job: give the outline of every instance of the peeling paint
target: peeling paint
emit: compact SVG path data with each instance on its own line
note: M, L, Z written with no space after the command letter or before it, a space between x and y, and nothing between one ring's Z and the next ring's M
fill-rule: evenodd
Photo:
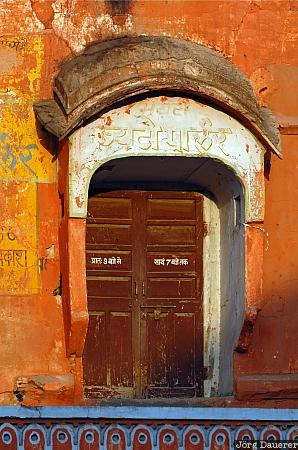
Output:
M39 291L39 281L37 267L37 238L36 201L36 185L32 183L21 182L12 184L11 182L1 182L1 189L2 195L0 201L0 208L3 216L0 232L0 295L25 295L34 294Z
M0 39L0 43L12 52L20 63L17 72L4 73L0 81L0 103L1 107L0 116L0 179L44 181L53 180L55 167L51 160L51 156L41 144L36 127L34 114L32 110L32 104L40 88L40 81L44 55L44 45L41 37L33 37L29 38L22 35L16 35Z
M122 25L116 23L116 21L111 14L103 13L95 17L90 14L82 15L80 26L78 27L74 18L78 14L77 10L69 8L68 3L59 0L52 3L54 14L54 18L52 22L52 26L56 34L65 40L74 53L77 53L83 50L88 42L94 41L99 34L101 38L103 33L113 35L119 35L131 32L133 28L133 18L131 14L127 14Z
M127 115L128 107L124 106L108 113L85 127L75 132L70 139L70 214L74 217L84 217L86 212L88 185L94 171L103 163L116 158L131 156L169 156L208 157L220 160L234 171L242 182L245 188L246 204L246 220L262 220L264 212L264 206L263 161L264 149L247 129L231 117L206 105L187 99L157 97L131 104Z

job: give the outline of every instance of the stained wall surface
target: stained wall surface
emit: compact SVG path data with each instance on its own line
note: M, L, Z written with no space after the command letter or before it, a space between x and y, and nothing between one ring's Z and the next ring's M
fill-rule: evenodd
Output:
M294 378L298 371L297 342L298 243L297 230L298 210L296 206L298 157L298 6L295 0L271 1L207 1L159 0L153 1L55 0L3 0L0 4L1 35L0 40L0 174L1 190L0 203L2 215L0 230L0 287L1 303L0 326L0 404L81 404L81 360L74 355L66 355L60 273L64 262L59 256L59 229L62 211L58 182L57 142L37 124L32 107L35 101L52 98L52 80L61 63L79 53L91 43L124 36L155 35L169 36L196 42L217 50L242 71L251 81L261 104L270 108L281 126L283 159L273 156L267 162L265 231L260 230L265 240L263 288L265 305L259 313L248 352L235 355L235 372L243 386L242 404L250 404L251 394L258 389L260 378L250 375L268 377L269 394L261 396L253 404L290 406L297 404L297 390ZM270 399L270 385L273 375L281 378L274 400ZM238 400L228 399L218 403L237 404ZM291 395L283 390L292 383Z

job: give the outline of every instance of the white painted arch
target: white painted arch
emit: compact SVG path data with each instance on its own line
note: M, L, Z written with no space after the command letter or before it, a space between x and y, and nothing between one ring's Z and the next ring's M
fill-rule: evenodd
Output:
M191 99L178 97L165 97L159 96L140 101L109 111L96 120L74 132L69 139L69 199L70 217L85 217L87 210L88 189L92 175L102 164L113 159L134 156L167 156L208 157L222 162L234 172L243 185L245 200L245 221L262 221L264 216L264 193L263 164L265 149L252 133L235 119L223 112Z
M208 171L201 175L200 184L213 193L216 201L205 198L204 217L209 231L204 243L204 312L205 316L204 331L204 345L205 365L210 368L210 375L205 384L205 395L226 395L232 393L232 362L233 350L241 329L244 314L245 294L245 265L244 222L261 222L264 217L264 189L263 166L265 149L252 133L235 119L223 112L189 98L158 96L135 102L109 111L96 120L75 131L69 138L69 213L71 218L83 218L87 216L88 193L90 182L95 172L107 162L135 157L184 157L176 160L178 164L187 158L198 158L210 162ZM242 204L237 214L237 201Z

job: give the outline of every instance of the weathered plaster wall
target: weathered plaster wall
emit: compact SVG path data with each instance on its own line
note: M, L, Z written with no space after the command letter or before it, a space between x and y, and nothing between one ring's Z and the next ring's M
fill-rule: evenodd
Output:
M293 391L291 396L295 397L294 379L294 375L298 369L297 345L298 341L297 326L298 321L297 302L298 283L297 276L297 257L298 249L297 226L298 212L295 202L297 191L298 147L298 95L297 91L298 75L298 66L287 64L269 64L254 71L253 78L255 84L261 91L261 101L268 106L279 119L282 136L283 160L272 158L270 173L266 181L266 209L263 235L265 240L263 290L263 294L265 305L259 315L253 337L253 341L247 355L238 355L235 364L239 363L240 373L256 374L256 361L260 361L262 373L267 374L273 373L290 374L286 384L282 375L279 381L281 386L275 394L276 398L284 396L286 387ZM254 388L255 382L249 380L249 375L242 379L246 384L244 388L248 396ZM269 375L263 386L264 395L268 395L273 382Z
M0 232L0 242L3 258L0 264L0 293L1 297L0 336L1 365L0 370L0 404L18 403L21 399L26 403L72 403L75 398L72 374L77 374L77 387L80 383L80 359L66 356L60 290L60 272L66 262L59 259L58 233L61 216L61 204L57 184L57 161L54 153L55 143L36 126L32 105L34 101L52 97L52 80L60 62L83 50L91 42L123 36L150 35L165 35L201 43L217 50L230 60L250 78L262 103L272 109L282 124L284 160L280 161L272 156L271 171L266 186L266 209L265 228L268 235L268 244L264 256L264 294L266 305L259 315L249 352L235 356L235 370L240 374L265 373L298 373L297 349L297 294L298 248L297 227L298 211L295 205L297 188L298 104L297 92L298 72L298 3L292 0L274 1L199 1L141 1L111 2L107 0L2 0L0 4L1 35L0 40L0 170L2 218ZM259 382L249 378L247 391L256 389ZM50 374L53 378L33 378L28 376ZM276 396L282 396L282 390Z
M1 333L0 346L2 364L0 370L1 388L0 403L19 403L13 390L18 390L19 400L22 396L23 390L29 387L30 393L27 397L28 401L38 402L45 382L38 380L34 384L27 379L27 375L56 374L69 373L69 364L64 355L63 326L61 315L61 296L52 294L59 283L58 221L59 209L56 184L57 164L53 160L50 141L45 143L42 135L36 127L32 106L33 101L40 96L44 61L44 40L42 35L17 35L1 35L0 42L1 74L0 85L0 138L1 228L0 243L1 247L0 282L1 308ZM48 385L53 385L53 381L47 380ZM64 399L62 391L59 398ZM11 23L17 19L11 17Z

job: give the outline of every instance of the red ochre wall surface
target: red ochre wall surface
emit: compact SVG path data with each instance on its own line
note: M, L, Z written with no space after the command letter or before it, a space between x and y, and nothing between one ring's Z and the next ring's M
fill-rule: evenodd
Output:
M0 179L1 185L0 208L1 213L0 238L0 290L1 302L0 325L0 405L16 405L22 403L34 405L83 404L81 358L67 354L64 329L68 311L63 311L60 275L67 263L59 257L67 233L65 224L61 226L63 195L67 195L62 181L58 184L59 169L67 151L64 147L58 164L56 141L36 123L33 108L34 101L52 98L52 81L61 63L79 53L91 43L127 36L150 35L169 36L199 43L216 50L242 71L251 82L261 105L269 107L280 125L283 160L272 155L270 172L266 179L266 209L264 227L267 234L264 256L263 292L264 306L258 315L248 352L234 354L235 385L240 394L235 398L214 398L208 402L213 405L242 405L291 407L298 405L298 390L294 375L298 373L298 256L298 208L296 204L298 188L298 2L294 0L272 1L185 1L173 0L112 2L101 0L5 0L0 3ZM271 396L271 384L274 377L278 381Z

